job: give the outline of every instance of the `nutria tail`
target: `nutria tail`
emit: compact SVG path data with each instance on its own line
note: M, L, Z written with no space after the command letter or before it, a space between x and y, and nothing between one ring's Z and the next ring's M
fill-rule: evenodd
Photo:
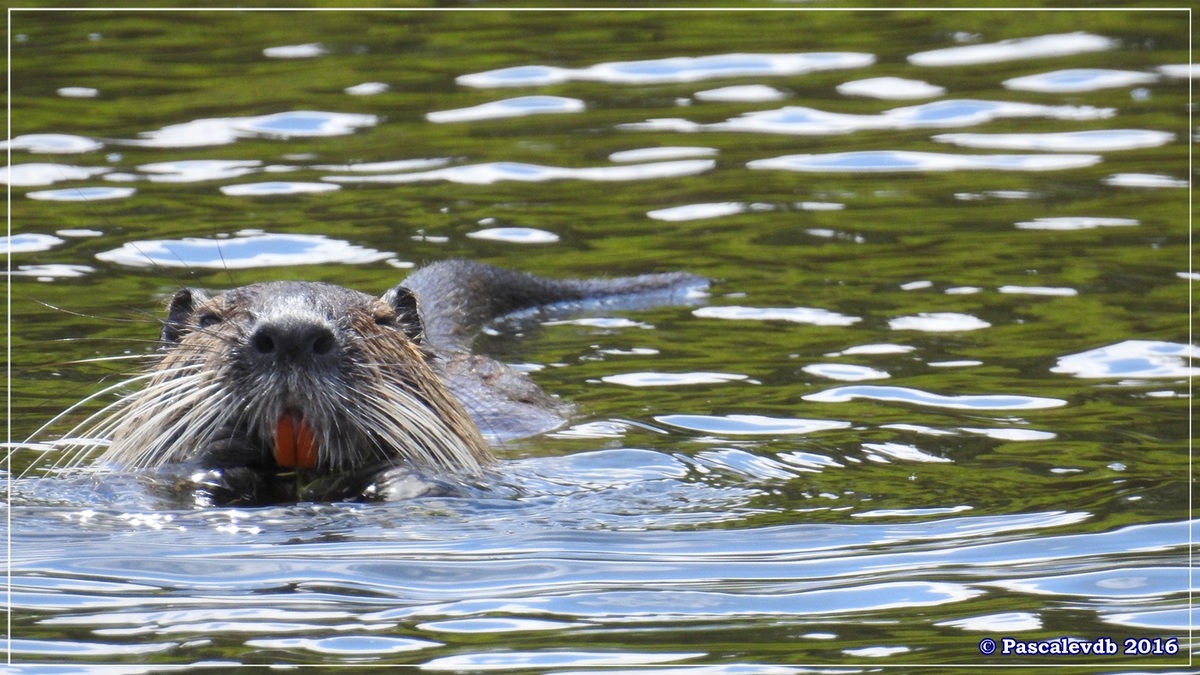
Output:
M684 300L690 293L707 287L708 280L690 273L676 272L604 279L549 279L466 260L449 260L431 264L416 271L392 291L407 289L418 297L425 342L431 346L464 348L472 336L490 320L531 308L597 301L628 307L670 304Z

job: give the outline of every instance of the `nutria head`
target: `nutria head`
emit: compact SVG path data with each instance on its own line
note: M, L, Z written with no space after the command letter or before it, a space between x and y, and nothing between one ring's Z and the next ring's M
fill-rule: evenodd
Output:
M378 298L326 283L272 282L244 286L210 297L200 290L184 289L174 294L162 332L160 353L142 389L124 399L122 409L99 426L100 434L113 437L100 462L131 468L159 468L178 462L209 468L246 468L256 471L303 471L329 475L394 464L437 472L478 473L491 459L490 451L472 419L442 383L431 366L432 353L422 347L422 324L415 295L400 285Z

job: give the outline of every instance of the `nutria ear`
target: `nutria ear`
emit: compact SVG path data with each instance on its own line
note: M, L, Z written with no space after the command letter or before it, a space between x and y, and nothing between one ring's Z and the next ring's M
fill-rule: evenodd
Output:
M396 324L412 342L420 342L424 329L418 308L418 301L416 295L409 289L399 284L385 293L381 299L396 311Z
M164 346L177 344L186 331L186 323L197 307L208 300L208 295L199 289L183 288L175 293L168 305L168 316L163 325L160 339Z

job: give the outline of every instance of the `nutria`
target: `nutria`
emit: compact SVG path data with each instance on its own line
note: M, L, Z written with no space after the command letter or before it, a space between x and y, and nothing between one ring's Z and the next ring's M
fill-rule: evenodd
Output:
M707 282L689 273L668 273L609 279L553 280L473 262L454 260L425 266L379 298L331 284L287 281L252 284L211 296L197 289L180 289L170 301L158 352L149 371L129 381L145 384L111 408L84 437L111 439L98 464L116 469L169 470L181 492L199 491L205 503L271 503L280 501L390 498L429 491L430 486L478 479L493 461L489 442L545 432L565 422L565 406L543 392L528 377L499 362L468 351L473 337L487 322L525 310L586 302L653 304L676 302Z

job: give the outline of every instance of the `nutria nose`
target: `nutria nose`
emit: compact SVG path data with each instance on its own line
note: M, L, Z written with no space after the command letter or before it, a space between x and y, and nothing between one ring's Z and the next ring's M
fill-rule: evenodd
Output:
M310 357L322 357L332 353L337 342L333 329L323 322L311 319L290 317L286 319L264 321L255 328L248 341L251 348L259 355L285 360L300 360Z

